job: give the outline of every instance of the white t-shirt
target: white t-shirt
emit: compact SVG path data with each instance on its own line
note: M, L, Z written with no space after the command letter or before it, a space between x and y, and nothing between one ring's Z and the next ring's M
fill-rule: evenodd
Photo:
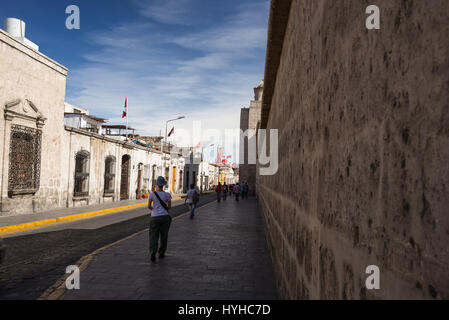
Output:
M195 189L190 189L189 191L188 189L187 195L188 203L191 204L193 203L193 197L194 193L198 193L199 192Z
M163 207L160 203L159 199L157 197L154 192L152 192L149 197L153 202L153 209L151 215L152 216L160 216L167 215L168 213ZM172 199L171 195L169 193L162 191L158 191L158 194L162 201L166 204Z

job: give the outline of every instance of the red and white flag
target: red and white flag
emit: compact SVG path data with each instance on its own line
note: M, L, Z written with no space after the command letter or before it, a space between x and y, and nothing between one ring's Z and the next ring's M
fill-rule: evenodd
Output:
M169 138L173 133L174 135L174 126L168 135Z
M127 97L125 100L124 112L123 110L122 118L128 117L127 116Z

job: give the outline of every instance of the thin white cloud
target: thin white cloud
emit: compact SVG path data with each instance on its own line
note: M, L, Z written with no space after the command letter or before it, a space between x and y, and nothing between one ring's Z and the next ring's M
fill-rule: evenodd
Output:
M184 47L202 50L212 52L229 52L243 54L245 51L257 48L264 48L266 45L267 23L267 13L269 9L267 0L263 2L249 3L240 5L238 13L227 20L225 25L220 28L210 29L194 34L178 36L173 39L173 42Z
M186 18L186 13L191 6L191 0L136 0L135 2L138 6L140 10L140 14L145 17L155 20L161 23L170 24L189 24L189 22Z

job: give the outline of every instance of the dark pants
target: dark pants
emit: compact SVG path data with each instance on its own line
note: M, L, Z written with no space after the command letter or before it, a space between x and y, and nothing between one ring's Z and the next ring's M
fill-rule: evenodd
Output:
M197 204L193 203L190 203L189 206L191 210L190 213L190 217L193 218L194 216L194 212L196 208Z
M217 192L217 202L220 202L221 200L221 192Z
M227 196L227 192L223 192L223 200L226 200Z
M238 203L239 199L239 193L235 193L235 199Z
M151 217L150 224L149 234L150 242L150 253L156 253L159 247L159 253L164 254L167 248L168 234L171 222L171 218L168 214L163 216ZM159 246L159 237L161 242Z

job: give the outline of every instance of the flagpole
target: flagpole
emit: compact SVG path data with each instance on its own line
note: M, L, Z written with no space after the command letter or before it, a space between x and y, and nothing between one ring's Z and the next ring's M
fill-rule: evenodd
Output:
M127 99L126 97L126 139L128 142L128 121L129 113Z

